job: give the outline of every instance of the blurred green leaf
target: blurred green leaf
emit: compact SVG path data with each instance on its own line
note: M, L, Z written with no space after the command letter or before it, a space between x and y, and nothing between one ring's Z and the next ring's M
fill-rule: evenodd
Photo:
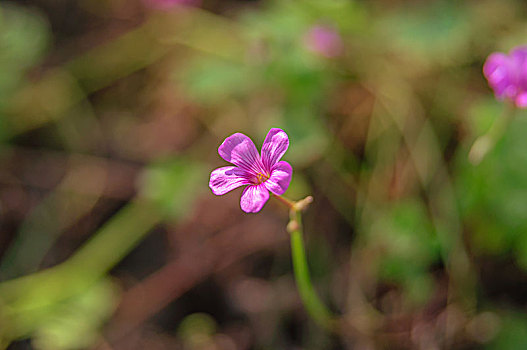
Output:
M229 62L221 60L203 59L198 59L189 64L181 79L187 93L193 98L202 103L218 103L225 99L237 96L242 95L252 88L258 80L258 72L253 70L248 66L239 63Z
M384 217L379 218L374 227L373 237L377 240L390 255L403 258L412 261L412 268L419 266L424 267L436 260L439 256L439 246L433 230L433 227L426 213L424 206L417 201L408 200L397 203L392 208L388 210Z
M213 335L216 331L217 325L215 320L209 314L198 312L187 316L183 319L179 325L177 333L185 340L191 342L193 338L195 339L197 335L201 335L209 337Z
M291 143L286 157L296 165L299 166L309 164L322 156L329 142L329 133L318 117L310 111L301 109L296 111L286 111L284 118L284 129L287 130Z
M174 217L180 217L193 207L192 203L198 198L200 194L208 189L208 179L209 171L201 164L191 160L185 159L175 159L171 160L161 161L151 166L147 169L143 175L141 183L141 190L144 196L151 200L159 206L161 210Z
M404 285L405 299L409 302L409 306L416 305L424 305L429 299L432 295L434 291L435 287L435 282L430 274L421 273L416 275L405 281Z
M23 84L26 80L25 74L30 67L38 62L47 48L50 41L50 30L47 22L42 15L35 10L31 10L26 7L17 6L12 3L2 3L0 6L0 139L7 137L9 124L3 115L11 97L17 88Z
M12 3L0 4L0 102L4 99L7 92L19 83L25 70L37 62L41 58L47 47L50 40L50 32L48 24L44 17L35 10L30 10L26 7L21 7L17 6Z
M510 350L527 349L527 319L525 315L513 314L502 320L501 329L497 336L489 345L485 346L485 349L490 350Z
M94 285L81 294L73 297L57 305L51 310L47 314L41 325L36 331L33 341L36 349L45 350L62 350L87 348L93 345L99 339L99 330L102 324L111 314L116 306L117 300L117 291L111 280L105 279Z
M500 117L506 107L503 102L498 101L492 96L490 95L485 98L475 102L469 110L468 114L469 118L468 119L469 125L474 136L475 137L482 135L488 131L496 119Z
M377 246L380 251L379 263L379 275L381 279L401 284L405 290L410 301L419 303L427 300L432 290L433 281L427 275L430 265L439 260L440 247L432 225L426 213L424 206L418 201L407 200L393 205L383 212L378 212L372 225L368 237L370 245Z
M466 20L468 16L467 10L462 3L442 0L438 0L417 6L413 5L404 6L380 19L377 25L381 35L386 37L388 45L402 56L416 60L422 63L429 63L450 64L458 61L467 55L470 31L470 22Z
M466 161L467 154L461 151L458 157L458 177L456 181L456 185L463 215L467 224L471 243L478 254L502 254L513 250L522 262L527 254L527 245L523 243L526 239L527 233L527 200L527 178L524 173L527 166L527 153L523 150L527 149L527 120L524 112L519 112L516 118L511 124L503 137L479 165L473 166ZM499 110L494 103L486 103L478 106L474 109L482 119L491 119Z

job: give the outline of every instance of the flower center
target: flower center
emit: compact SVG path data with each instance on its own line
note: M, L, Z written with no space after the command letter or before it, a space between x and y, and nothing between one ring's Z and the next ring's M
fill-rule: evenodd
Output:
M257 184L260 184L264 182L269 179L269 175L268 175L261 173L257 173L256 176Z

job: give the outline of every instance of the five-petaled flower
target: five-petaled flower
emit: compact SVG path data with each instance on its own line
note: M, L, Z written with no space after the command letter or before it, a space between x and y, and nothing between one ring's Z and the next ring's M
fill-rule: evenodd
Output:
M527 108L527 46L521 46L512 49L508 55L499 52L493 53L488 57L483 67L483 72L489 84L492 88L497 98L502 99L510 99L519 108Z
M251 139L244 134L236 133L226 138L224 142L218 148L219 155L225 160L235 165L218 168L211 172L209 186L215 195L222 195L240 186L247 185L242 194L240 202L242 210L248 213L255 213L260 211L269 198L269 191L276 195L282 195L287 189L290 183L292 174L292 168L290 164L280 160L289 146L289 140L287 134L281 129L273 128L268 133L263 143L260 155Z

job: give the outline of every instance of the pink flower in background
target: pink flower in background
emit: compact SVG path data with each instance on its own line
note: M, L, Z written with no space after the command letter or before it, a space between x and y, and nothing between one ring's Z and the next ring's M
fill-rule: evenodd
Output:
M509 55L502 53L492 53L487 59L483 67L483 72L489 84L494 91L497 98L502 99L508 99L514 102L518 108L527 108L527 46L519 46L510 51Z
M144 3L149 7L161 10L167 10L172 8L178 5L189 6L198 6L201 4L201 0L143 0Z
M292 168L290 164L284 161L279 161L286 151L289 145L288 135L281 129L273 128L268 133L263 143L260 155L251 139L244 134L236 133L226 138L224 142L220 145L218 151L221 157L235 166L220 167L211 172L209 186L215 195L222 195L234 189L244 185L248 185L243 191L240 202L242 210L248 213L254 213L260 211L269 198L269 191L276 195L282 195L287 189L290 183L292 174Z
M342 39L336 30L329 26L325 25L315 25L308 31L304 38L304 44L309 50L328 58L336 57L342 53L343 47Z

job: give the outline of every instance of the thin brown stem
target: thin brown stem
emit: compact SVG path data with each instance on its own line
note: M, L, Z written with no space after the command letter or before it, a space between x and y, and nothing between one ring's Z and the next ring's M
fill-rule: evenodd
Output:
M279 195L273 195L273 197L277 199L280 202L290 209L294 209L293 208L296 203L286 198Z

